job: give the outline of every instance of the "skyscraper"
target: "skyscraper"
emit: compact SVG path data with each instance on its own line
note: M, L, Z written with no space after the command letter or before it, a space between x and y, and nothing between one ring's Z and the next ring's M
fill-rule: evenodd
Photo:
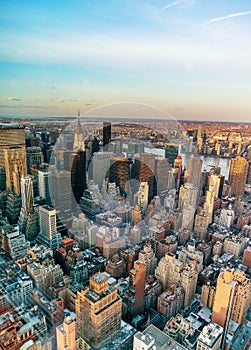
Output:
M39 207L40 234L38 235L38 239L39 243L44 244L54 250L59 247L60 242L61 238L59 233L57 232L56 221L56 210L46 205Z
M74 151L85 151L85 145L83 140L83 136L81 124L80 119L80 111L78 111L78 116L76 130L74 136L74 142L73 147Z
M31 241L35 239L38 233L38 215L37 211L34 210L33 195L33 181L31 176L26 176L21 178L21 191L22 205L21 209L18 223L20 230L25 236L29 241Z
M24 128L20 127L16 124L5 124L1 123L0 126L0 168L4 168L5 164L4 159L4 149L7 149L11 147L25 147L25 135Z
M94 153L92 162L93 168L93 179L96 185L97 184L100 189L103 183L103 182L106 178L106 176L109 177L109 170L113 153L111 152L97 152L99 153Z
M145 245L139 254L138 260L145 264L147 270L146 273L147 277L149 275L153 275L155 271L157 264L157 259L152 248L150 244L146 245Z
M130 271L129 280L129 288L128 292L126 296L127 301L126 299L128 313L128 317L131 318L139 314L143 311L144 303L144 294L146 274L146 265L142 262L138 260L136 262L135 260L133 267Z
M89 346L95 349L99 349L106 344L113 338L117 336L120 330L122 311L122 301L118 295L117 289L108 286L108 277L101 273L97 273L90 278L89 286L90 287L77 293L76 304L76 311L77 331L78 335L83 343L86 343L87 348Z
M114 157L112 160L111 165L109 171L109 181L113 183L114 181L118 187L119 186L121 192L122 194L125 190L125 186L127 182L130 178L130 160L127 158L118 157Z
M57 346L57 350L66 350L64 349L71 350L76 350L76 322L72 320L72 316L67 316L64 321L62 325L58 326L57 326L56 330Z
M46 200L44 201L48 204L50 203L49 184L49 176L50 174L48 170L46 169L42 169L38 170L38 180L39 196L44 199Z
M81 150L78 150L75 155L72 163L71 174L71 180L72 190L77 203L79 203L80 200L83 195L84 190L87 188L86 183L86 152Z
M248 162L245 158L238 156L236 158L231 160L230 168L229 173L229 182L231 189L231 194L241 196L243 196L244 193L247 176L248 170Z
M28 147L26 148L27 158L27 170L29 174L30 172L30 168L35 165L37 167L44 162L44 158L43 153L40 147L32 146L34 147Z
M166 143L165 148L165 158L167 158L169 162L170 165L174 165L174 162L178 155L178 145L170 143Z
M110 144L111 140L111 122L103 122L103 147L106 148Z
M232 269L227 268L222 271L219 276L217 282L215 298L212 315L212 321L218 324L224 328L226 326L227 328L227 322L231 319L237 323L242 324L245 320L251 297L249 280L243 271Z
M20 194L20 185L21 177L26 175L27 173L26 158L26 152L25 147L13 146L13 147L6 149L4 149L4 156L6 176L6 188L11 191L12 191L16 194Z
M185 182L193 184L198 190L198 196L200 193L201 177L202 165L202 161L199 156L200 155L196 155L192 158L190 158L187 164L187 167L185 175Z

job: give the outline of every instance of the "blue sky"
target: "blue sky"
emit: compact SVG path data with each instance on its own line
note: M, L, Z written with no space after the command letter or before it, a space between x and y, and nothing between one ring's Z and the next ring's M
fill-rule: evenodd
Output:
M154 0L56 1L8 1L2 0L0 4L0 115L75 115L79 107L82 114L90 109L109 103L122 102L132 102L147 103L163 109L177 118L186 119L236 120L251 121L251 40L251 1L213 0Z

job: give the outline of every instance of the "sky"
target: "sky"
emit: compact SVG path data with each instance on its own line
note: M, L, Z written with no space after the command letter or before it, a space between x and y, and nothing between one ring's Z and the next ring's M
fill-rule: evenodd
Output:
M251 121L251 0L175 0L64 0L58 1L40 0L1 0L0 5L0 116L29 116L75 116L79 108L82 114L93 108L112 103L127 102L148 104L164 110L178 119L230 121Z

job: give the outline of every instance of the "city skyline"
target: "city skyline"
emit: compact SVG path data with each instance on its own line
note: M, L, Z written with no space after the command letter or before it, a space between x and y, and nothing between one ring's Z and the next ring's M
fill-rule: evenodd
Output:
M0 45L2 56L0 63L0 116L74 116L79 107L84 114L91 109L112 103L123 102L143 103L158 107L178 119L195 120L250 121L251 109L249 101L250 91L249 79L251 70L250 64L249 43L251 7L247 1L210 1L188 0L166 1L127 1L120 4L114 1L92 3L74 0L40 4L27 1L21 4L16 1L2 3L0 15L1 34Z

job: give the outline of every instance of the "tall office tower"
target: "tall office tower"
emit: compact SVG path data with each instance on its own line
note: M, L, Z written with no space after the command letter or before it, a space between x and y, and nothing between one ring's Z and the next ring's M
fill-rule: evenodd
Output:
M139 161L138 165L139 165L138 173L138 177L136 176L140 183L143 182L148 182L149 190L149 194L148 199L151 200L156 194L156 189L155 168L155 155L151 154L140 153L138 161Z
M206 200L204 204L204 209L205 213L208 217L209 221L209 224L212 223L213 219L214 203L215 197L215 193L213 189L213 187L210 187L208 191L206 193Z
M145 264L147 270L146 271L146 275L153 275L155 271L157 264L157 259L153 250L150 244L148 244L144 246L143 250L140 251L138 259L140 261L144 264Z
M130 173L131 161L127 158L118 157L114 157L111 162L111 165L109 171L108 170L109 176L109 182L116 183L117 187L118 185L122 194L125 192L125 187L127 182L130 178Z
M34 147L28 147L26 148L27 160L27 169L28 173L30 173L30 169L32 166L36 166L38 168L40 164L42 164L44 161L44 157L42 151L40 147L32 146Z
M53 207L57 210L57 217L60 219L62 223L66 224L72 217L72 192L71 188L69 184L71 180L71 172L67 171L58 171L54 168L55 169L51 169L51 178L50 176L51 184L51 199L53 203Z
M22 201L20 195L15 194L11 192L7 194L6 209L6 217L7 217L10 224L17 224L21 207L22 205Z
M78 116L76 130L74 136L74 140L73 147L74 151L85 151L85 144L83 140L83 136L82 131L80 119L80 111L78 111Z
M0 123L0 188L4 190L6 185L5 174L4 148L5 149L7 149L11 147L25 147L25 135L24 128L20 127L16 124L8 123Z
M223 328L217 324L211 322L203 328L198 338L196 350L220 350L223 336Z
M201 160L199 155L194 155L194 157L189 159L187 166L185 177L185 182L193 184L194 186L198 188L198 196L200 193L201 180L202 164L202 160Z
M50 202L50 198L49 181L50 172L46 169L41 169L39 170L38 171L38 182L39 196L44 199L47 204L51 203Z
M88 288L77 293L76 304L76 311L77 333L83 343L85 343L86 348L90 347L95 349L99 349L117 336L120 330L122 313L122 301L119 297L116 289L108 285L108 277L101 273L97 273L90 278L89 288Z
M249 280L243 271L239 270L231 269L228 268L221 271L217 280L215 299L212 312L212 321L218 324L222 327L228 327L228 323L230 319L240 324L242 324L245 320L250 301L251 294L250 291L250 284Z
M147 182L142 182L140 183L139 192L138 190L136 197L137 195L137 203L140 208L142 213L146 213L144 212L146 211L148 204L149 186Z
M179 190L181 183L183 169L182 166L182 158L179 154L179 157L178 155L174 162L174 168L178 169L177 182L176 189Z
M34 210L33 195L33 182L32 177L27 175L27 176L21 178L21 191L22 205L21 209L18 223L20 231L24 234L27 240L31 241L35 239L38 233L38 214L36 210Z
M107 176L109 179L109 171L113 154L112 152L100 152L98 153L94 153L92 162L93 166L93 178L94 182L99 186L100 190L103 183Z
M217 175L211 174L209 177L209 188L212 188L215 193L215 198L218 198L219 196L220 187L221 183L221 177Z
M26 175L27 173L26 158L26 152L25 147L22 147L14 146L8 149L4 149L4 156L6 176L6 189L12 191L16 194L20 194L20 185L21 177Z
M49 247L50 247L50 249L54 250L59 247L60 241L61 241L61 237L59 233L57 232L56 223L56 210L46 205L39 207L40 232L38 236L38 239L39 243L44 244Z
M127 305L127 314L130 320L131 319L138 315L143 311L144 305L144 294L145 286L146 272L146 268L145 264L138 260L136 262L135 260L133 267L130 271L129 280L129 289L126 295Z
M231 189L231 193L234 195L243 196L244 193L247 176L248 168L248 162L245 158L238 156L236 158L231 160L230 168L229 173L229 182Z
M155 271L155 275L162 285L164 291L173 284L178 282L184 289L185 293L184 304L184 308L191 304L194 298L195 294L198 276L198 272L196 270L196 265L194 261L192 261L188 264L181 261L175 258L175 255L171 253L167 253L160 261Z
M172 190L173 189L177 190L179 182L178 181L179 172L179 168L171 168L168 173L168 190Z
M193 227L194 221L194 217L196 209L197 201L198 188L192 184L188 183L186 183L186 184L180 187L179 206L180 211L181 209L182 217L182 227L186 228L191 231Z
M156 160L156 169L155 173L157 184L157 194L159 194L161 190L166 190L168 186L168 174L169 168L168 159L167 159L164 157L157 157Z
M85 191L87 187L86 182L86 152L81 150L78 150L75 155L72 163L71 174L71 179L72 191L77 202L78 204L80 200L83 195L84 189Z
M103 147L107 149L107 147L111 142L111 122L103 122Z
M199 238L202 240L206 240L207 233L207 229L209 224L209 218L208 216L202 208L196 215L194 225L194 232L198 238Z
M174 165L174 162L177 157L179 152L178 151L178 145L170 143L166 143L165 146L165 158L167 158L170 165Z
M57 325L56 332L57 346L57 350L76 350L76 325L75 321L73 321L71 316L67 316L64 321L62 325L58 326Z

